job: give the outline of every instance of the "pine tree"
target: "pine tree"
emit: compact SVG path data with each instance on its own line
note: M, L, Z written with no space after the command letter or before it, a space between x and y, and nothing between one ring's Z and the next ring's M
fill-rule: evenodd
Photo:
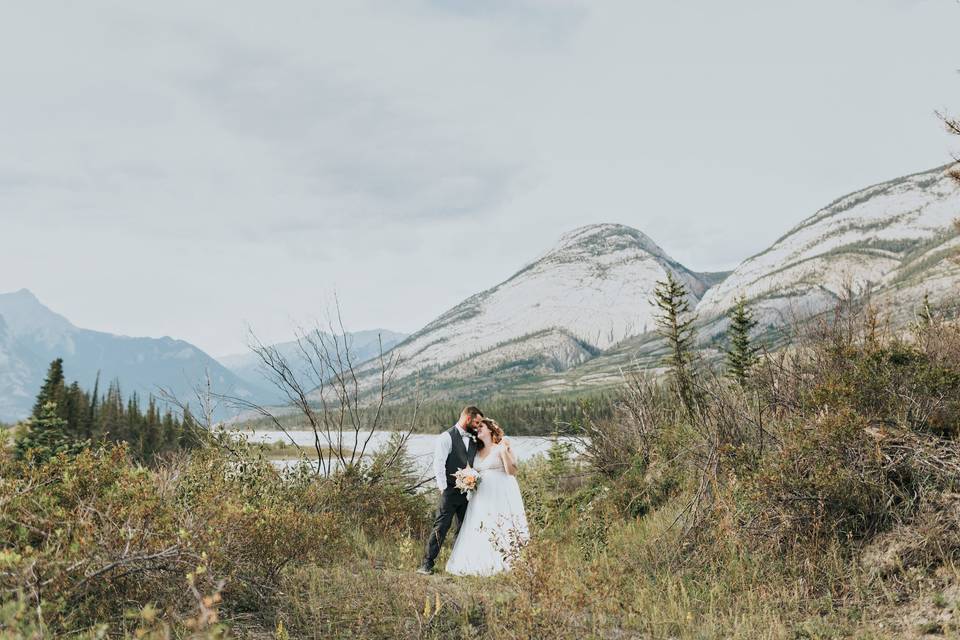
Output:
M22 458L29 456L38 460L44 460L61 451L75 451L94 442L127 442L129 454L140 461L149 462L157 455L166 451L200 446L203 442L201 430L188 410L180 421L168 410L162 417L155 398L149 395L145 410L139 395L135 392L125 402L118 381L112 381L104 398L99 398L99 373L92 394L87 394L76 381L67 387L63 376L62 361L58 359L52 363L46 380L38 396L34 414L27 422L24 434L17 439L16 454Z
M693 377L693 369L695 338L693 326L695 317L690 311L686 288L674 278L672 272L668 271L666 280L657 282L653 302L659 310L656 317L657 331L668 342L668 352L663 361L670 371L678 394L685 407L692 412L695 404Z
M162 421L163 447L166 450L173 450L179 447L179 437L180 431L171 411L168 409L165 413Z
M15 447L15 454L18 459L27 460L35 464L39 464L61 453L75 454L90 443L73 440L67 433L67 422L59 414L59 410L55 402L48 402L39 409L38 415L30 417L27 422L27 429L17 441Z
M125 419L123 403L119 382L115 380L109 385L107 393L101 405L98 417L98 432L106 439L114 441L129 440Z
M757 324L744 298L740 297L729 313L730 324L728 331L729 347L726 351L727 373L742 386L746 386L752 367L757 363L757 353L759 348L752 344L750 334Z
M178 447L187 449L195 447L199 445L200 441L198 436L200 428L188 406L184 408L179 431Z
M147 412L141 423L141 454L144 459L150 459L162 451L162 438L161 427L158 416L155 400L151 395L148 400Z
M99 401L99 388L100 370L96 375L94 386L90 399L90 404L88 414L85 421L85 431L90 434L90 437L99 439L100 435L98 428L98 422L97 418Z
M80 387L78 382L74 382L66 389L65 410L62 415L66 418L68 434L73 438L81 440L92 438L87 422L87 417L89 413L89 397Z
M62 358L56 358L49 366L47 375L36 401L32 412L32 416L39 419L49 403L53 403L57 407L59 411L65 411L65 400L66 392L63 369L63 362Z

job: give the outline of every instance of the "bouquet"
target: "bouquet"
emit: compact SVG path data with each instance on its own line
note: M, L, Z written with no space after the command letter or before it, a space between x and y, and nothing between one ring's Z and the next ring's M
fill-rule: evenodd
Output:
M459 469L454 475L455 479L455 487L467 495L468 501L480 482L481 477L478 471L468 465L467 467Z

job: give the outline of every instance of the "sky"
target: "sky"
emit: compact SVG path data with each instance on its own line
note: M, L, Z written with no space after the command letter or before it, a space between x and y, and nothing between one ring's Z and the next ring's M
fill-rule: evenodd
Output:
M160 2L34 0L4 5L0 34L0 293L26 288L78 326L126 335L171 336L188 340L215 356L244 351L248 326L264 341L289 340L297 326L326 317L337 297L348 329L416 330L459 301L504 279L553 245L564 232L590 223L615 222L639 228L691 270L729 270L835 198L874 183L944 164L957 148L935 117L934 110L960 112L960 4L955 0L812 0L800 3L753 0L663 2L586 0L411 0Z

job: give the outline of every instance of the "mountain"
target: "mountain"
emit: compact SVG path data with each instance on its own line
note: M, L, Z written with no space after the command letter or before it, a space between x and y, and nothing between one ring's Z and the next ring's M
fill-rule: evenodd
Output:
M960 216L960 190L942 167L888 181L843 196L798 224L768 248L740 264L728 277L707 292L696 309L702 321L714 321L707 332L716 333L726 325L722 317L735 303L737 296L745 296L762 325L775 326L831 308L847 286L855 292L871 291L872 299L905 317L912 315L927 293L934 304L954 303L960 278L960 265L946 258L960 251L960 239L952 222Z
M829 310L848 287L856 293L866 292L900 324L911 320L926 296L936 306L956 308L960 285L960 230L954 221L960 217L960 189L941 167L874 185L842 197L800 222L772 245L726 273L696 273L676 263L640 231L616 225L597 225L577 230L563 237L559 245L500 285L467 299L400 344L396 351L408 359L404 374L418 373L430 395L480 398L489 394L521 395L583 391L619 383L623 370L631 368L658 369L664 353L664 342L654 333L650 300L655 281L669 269L688 285L698 318L697 328L705 346L714 351L722 342L727 312L743 294L760 322L759 333Z
M209 371L215 391L264 402L275 397L264 388L242 380L194 345L168 337L158 338L134 338L78 328L65 318L46 307L28 290L23 289L14 293L0 294L0 421L15 421L28 415L51 361L62 356L68 381L76 380L85 388L91 390L99 370L102 385L117 378L124 393L156 394L157 387L170 388L181 400L191 400L193 386L204 378L205 371Z
M650 301L657 281L665 278L668 271L687 286L693 305L720 274L697 274L672 259L646 235L630 227L613 224L598 224L577 229L561 237L557 245L498 285L466 299L399 344L392 353L401 359L397 378L411 378L415 373L429 377L433 391L466 379L487 389L536 374L562 371L593 358L606 349L628 337L644 333L654 325Z
M708 352L717 355L727 324L726 313L743 294L760 322L758 334L831 309L847 286L858 292L870 291L871 299L901 325L913 320L926 295L932 304L956 315L960 285L960 230L954 221L960 217L960 189L941 167L881 183L844 196L797 224L768 248L746 260L706 292L695 309L698 316L697 329ZM629 338L566 371L527 380L510 388L512 394L574 391L618 384L622 371L632 368L654 370L661 366L665 343L654 333Z
M380 354L381 344L384 352L389 350L404 339L407 334L381 329L375 329L355 332L349 332L345 334L349 342L351 357L355 363L362 363ZM222 365L242 379L257 384L264 384L265 380L260 358L251 351L245 353L228 355L216 358ZM297 341L290 341L273 345L283 357L292 362L299 362L302 358Z

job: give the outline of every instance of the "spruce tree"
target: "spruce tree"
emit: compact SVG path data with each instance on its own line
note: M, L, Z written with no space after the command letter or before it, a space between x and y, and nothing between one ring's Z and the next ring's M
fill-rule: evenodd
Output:
M668 351L663 361L670 371L678 394L685 407L692 412L695 404L694 399L693 368L695 337L693 326L695 317L690 311L686 288L683 284L675 279L672 273L668 269L666 280L657 282L653 302L658 309L656 317L657 332L667 341Z
M756 327L757 323L744 298L740 297L729 313L730 324L728 330L729 347L726 351L727 373L742 386L746 386L752 367L756 364L758 348L751 343L750 332Z
M144 418L141 422L141 435L140 439L141 447L141 454L144 459L150 459L162 451L162 439L161 426L158 417L155 399L151 395L148 401L147 412Z
M63 369L63 362L62 358L56 358L49 366L47 375L39 393L32 412L32 417L39 419L49 403L54 403L60 412L65 412L65 402L66 390Z
M99 439L100 435L98 428L98 421L97 417L98 413L99 397L99 389L100 371L97 371L93 390L90 397L90 403L88 413L85 422L85 431L90 434L90 437Z
M27 422L27 429L15 444L15 454L18 459L27 460L35 464L40 464L61 453L76 453L90 443L78 442L69 436L66 429L67 423L65 419L60 416L58 406L53 402L48 402L39 409L38 415L30 417Z
M66 419L68 434L73 438L81 440L90 439L92 435L88 427L87 418L89 411L89 396L80 388L79 383L75 381L66 389L65 410L61 415Z
M167 409L162 420L163 448L166 450L172 450L178 448L179 444L179 430L176 422L170 409Z

